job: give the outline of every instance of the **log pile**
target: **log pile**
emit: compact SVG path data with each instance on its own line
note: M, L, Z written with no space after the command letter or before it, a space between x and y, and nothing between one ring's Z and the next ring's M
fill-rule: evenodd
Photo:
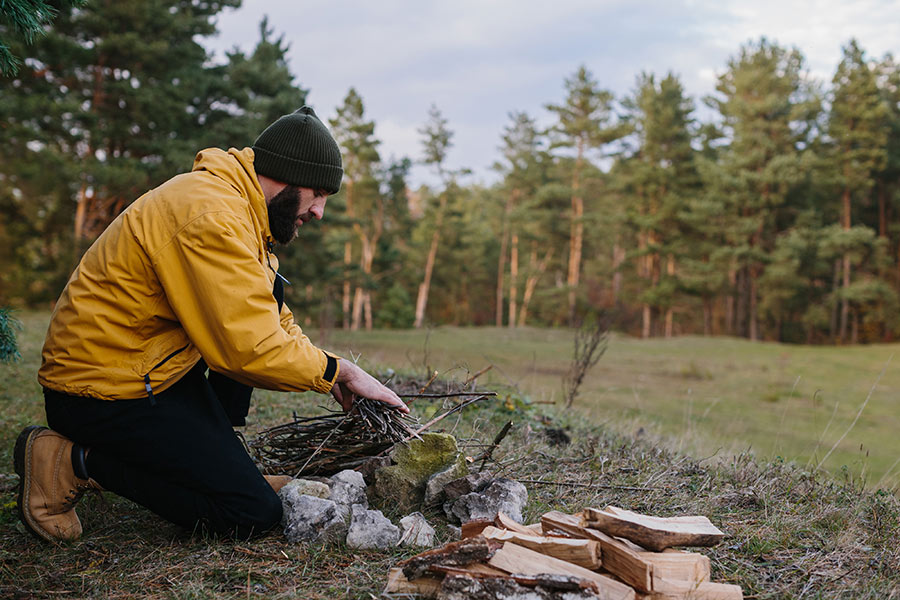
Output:
M514 600L522 598L548 600L601 599L616 600L741 600L744 594L738 585L710 582L710 560L703 554L674 549L673 546L713 546L725 536L707 518L698 516L659 518L608 506L602 510L590 508L572 515L554 511L543 514L540 523L524 526L499 513L494 521L473 521L463 525L463 539L404 560L389 572L385 594L411 594L443 600L481 599Z

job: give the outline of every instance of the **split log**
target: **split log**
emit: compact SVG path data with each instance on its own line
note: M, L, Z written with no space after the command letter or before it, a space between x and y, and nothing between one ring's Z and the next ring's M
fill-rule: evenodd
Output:
M510 541L545 555L564 560L585 568L593 570L600 568L600 552L599 543L594 540L557 538L523 534L513 531L491 527L486 527L481 534L488 540L500 542Z
M533 575L545 574L568 575L592 581L598 585L600 596L609 600L632 600L636 597L634 590L630 587L607 576L552 557L541 554L510 542L505 542L501 549L497 550L488 562L489 565L510 573Z
M494 525L495 521L490 519L474 519L462 524L461 527L461 539L467 539L481 535L482 532L486 527Z
M666 591L655 591L649 594L638 596L643 600L743 600L743 594L740 586L731 584L704 582L696 584L690 584L686 582L677 582Z
M422 576L431 565L441 564L450 566L463 565L487 560L502 546L495 542L490 542L482 537L476 537L446 544L440 548L432 549L402 561L396 565L403 569L403 574L409 579L415 579Z
M583 525L603 532L613 536L626 538L650 550L660 551L673 546L712 546L718 544L725 535L704 516L693 516L664 518L643 515L611 506L603 510L588 508L583 513Z
M420 595L426 598L435 598L440 591L442 582L441 578L426 576L416 578L411 580L407 579L400 567L394 567L389 570L387 582L383 594L413 594Z
M531 586L523 585L511 578L475 578L457 575L448 575L443 581L439 598L443 600L521 600L525 598L536 600L598 600L597 592L592 589L549 588L543 585Z
M597 540L600 544L603 568L641 592L648 593L660 586L659 580L677 580L697 583L709 580L710 568L709 559L701 554L672 550L668 550L662 553L650 552L626 540L612 537L598 530L582 527L580 515L568 515L555 510L542 515L542 524L546 530L557 530L586 539Z
M557 575L549 574L527 575L516 573L508 573L481 563L475 563L459 567L453 567L441 565L434 565L428 568L431 572L448 576L462 576L477 579L486 579L497 578L508 579L525 586L530 587L540 586L548 589L565 590L587 589L599 594L599 590L594 582L578 577L567 575Z
M523 525L517 522L504 513L499 511L494 521L494 525L498 528L507 530L526 535L535 535L534 531L530 530L528 526Z

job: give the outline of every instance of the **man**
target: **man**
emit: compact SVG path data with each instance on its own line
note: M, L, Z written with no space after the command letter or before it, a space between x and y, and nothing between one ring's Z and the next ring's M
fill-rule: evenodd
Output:
M68 283L52 315L38 377L43 388L49 428L30 426L19 435L13 457L19 478L18 515L29 531L46 540L75 540L83 531L73 506L88 488L108 490L135 501L177 525L242 538L266 531L280 522L279 478L263 478L231 429L244 423L252 387L286 391L331 392L346 412L356 396L368 397L409 412L398 396L354 364L317 348L304 335L284 302L274 243L288 244L303 224L323 217L327 196L338 192L343 174L339 147L311 108L305 106L270 125L248 149L201 150L190 173L179 175L139 198L114 221L85 254Z

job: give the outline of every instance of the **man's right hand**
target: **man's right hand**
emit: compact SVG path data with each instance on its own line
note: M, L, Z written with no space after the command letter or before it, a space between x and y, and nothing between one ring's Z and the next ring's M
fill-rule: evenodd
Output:
M357 395L363 397L382 402L404 413L409 413L409 409L396 393L382 384L354 363L342 358L337 379L332 389L332 394L341 405L345 412L349 412Z

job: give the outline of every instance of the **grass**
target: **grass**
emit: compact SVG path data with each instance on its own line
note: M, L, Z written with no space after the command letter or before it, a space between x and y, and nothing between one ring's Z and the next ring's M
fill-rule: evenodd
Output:
M865 488L862 470L853 469L854 446L837 448L828 461L834 475L779 458L767 459L775 442L782 454L811 440L814 447L832 413L835 394L846 394L817 452L822 457L852 421L893 349L888 347L832 349L777 346L695 338L643 343L617 337L586 383L576 411L535 403L559 397L559 378L567 365L571 337L567 332L441 329L426 333L379 332L351 338L338 331L312 337L345 354L362 351L365 362L421 373L437 367L460 379L490 363L496 366L479 381L505 391L499 401L478 405L443 423L477 455L479 440L490 440L507 419L517 424L496 453L491 470L530 482L526 519L531 523L549 508L567 511L610 504L658 515L705 514L728 534L724 544L705 551L712 559L714 580L739 584L751 598L900 598L900 550L895 541L900 533L900 503L892 492ZM134 504L109 494L88 497L78 507L87 533L78 543L55 546L40 542L22 532L15 515L15 481L9 457L16 434L26 424L44 421L34 374L47 314L25 313L21 364L0 367L0 598L374 598L380 594L388 568L411 551L360 554L341 545L311 546L288 544L278 532L251 542L221 541L179 530ZM858 445L861 431L872 449L890 437L889 396L898 379L888 367L846 443ZM310 412L323 400L319 396L257 393L247 432L288 419L292 411ZM724 443L728 435L755 435L756 423L768 424L769 436ZM693 453L698 447L723 448L714 456ZM801 425L795 421L812 413L819 421ZM438 526L440 542L449 539L448 529ZM434 405L424 404L414 409L427 414ZM572 443L557 443L563 430Z

